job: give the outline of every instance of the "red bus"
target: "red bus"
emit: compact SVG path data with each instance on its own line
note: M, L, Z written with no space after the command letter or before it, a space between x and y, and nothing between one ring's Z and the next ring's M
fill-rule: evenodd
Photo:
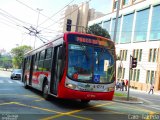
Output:
M108 39L98 36L93 35L74 32L68 32L36 49L33 50L25 54L23 65L23 71L22 80L24 83L25 88L29 87L29 86L39 90L43 92L43 96L46 100L51 95L59 98L70 99L77 99L83 102L88 102L91 100L112 100L114 92L115 82L116 68L115 47L114 42Z

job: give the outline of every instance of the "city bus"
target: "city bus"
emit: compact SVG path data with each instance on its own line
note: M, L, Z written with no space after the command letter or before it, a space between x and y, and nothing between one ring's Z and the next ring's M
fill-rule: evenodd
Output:
M36 89L42 91L44 99L48 99L50 95L51 96L64 99L72 99L79 100L82 102L88 102L91 100L112 100L114 92L115 84L116 66L115 47L114 42L106 38L94 35L74 32L67 32L51 41L25 54L22 67L23 72L22 79L25 88L31 87Z

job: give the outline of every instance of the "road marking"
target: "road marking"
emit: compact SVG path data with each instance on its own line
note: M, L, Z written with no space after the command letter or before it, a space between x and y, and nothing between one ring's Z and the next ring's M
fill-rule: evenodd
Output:
M14 81L19 84L24 84L20 81Z
M133 109L132 108L137 110L140 111L146 112L149 113L154 113L152 114L157 113L150 110L148 110L134 106L123 104L124 108L126 105L127 110L129 107L129 109ZM142 106L143 106L143 105L142 104Z
M155 109L160 111L160 106L152 105L142 105L142 106Z
M39 99L43 99L43 97L35 95L28 95L16 94L0 94L0 96L4 96L2 95L7 96L7 95L10 96L20 96L32 98L37 98L39 101Z
M9 102L5 103L0 103L0 106L5 105L13 104L13 102Z
M65 113L52 110L48 109L35 106L26 105L18 102L11 102L14 104L26 107L37 109L49 112L56 113L61 116L64 116L65 115L74 117L83 119L88 120L93 120L88 118L75 115L70 115Z
M37 109L49 112L56 113L63 113L61 112L60 112L48 109L35 106L32 106L24 104L17 102L15 103L14 104L26 107Z
M43 101L46 99L42 98L38 100L34 100L34 102L38 102Z
M13 83L13 81L9 80L6 81L9 83Z
M101 104L89 107L83 109L75 110L69 112L61 113L57 115L52 116L41 119L42 120L49 120L53 119L67 115L69 116L75 113L83 111L89 109L103 106L107 105L111 104L110 105L114 103L112 102L110 103ZM86 120L91 120L91 118L86 118Z

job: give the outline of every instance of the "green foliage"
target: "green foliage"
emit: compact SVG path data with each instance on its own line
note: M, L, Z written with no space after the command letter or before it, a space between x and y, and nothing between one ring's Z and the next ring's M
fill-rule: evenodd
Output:
M97 24L95 24L89 27L87 32L88 34L92 34L100 36L105 37L110 39L110 36L107 30L103 29L102 27Z
M22 61L25 53L31 50L32 48L29 46L23 45L25 46L20 46L12 49L11 52L11 53L13 56L13 60L12 60L14 68L21 68Z
M6 69L7 71L7 69L12 67L12 60L11 56L7 54L8 55L1 55L0 53L0 67L2 67Z

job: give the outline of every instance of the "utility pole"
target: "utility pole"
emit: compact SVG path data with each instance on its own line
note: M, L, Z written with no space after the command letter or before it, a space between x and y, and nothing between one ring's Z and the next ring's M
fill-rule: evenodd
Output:
M129 75L128 86L128 90L127 99L129 102L129 98L130 88L130 82L131 70L131 62L132 56L130 55L129 70Z
M121 0L118 0L118 4L116 14L116 19L115 23L114 32L113 41L116 42L116 36L117 32L118 20L119 15L120 3Z
M38 27L39 17L40 11L44 10L42 9L37 8L38 12L38 13L37 21L36 32ZM36 34L35 32L35 36L34 45L34 50L35 48L36 38Z

